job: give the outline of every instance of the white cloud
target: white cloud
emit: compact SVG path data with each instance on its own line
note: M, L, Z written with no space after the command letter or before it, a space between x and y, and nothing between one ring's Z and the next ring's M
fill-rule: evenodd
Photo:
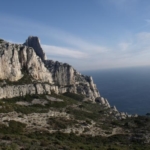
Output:
M130 4L138 2L140 0L108 0L118 6L125 5L126 4Z
M53 55L58 56L60 55L61 56L75 58L79 59L88 58L88 54L84 53L80 51L70 49L62 47L47 45L42 45L42 47L46 53L46 55L51 55L49 56Z
M57 40L57 42L67 45L66 47L70 47L73 49L79 49L86 52L90 52L92 50L93 52L102 53L103 53L109 50L107 47L92 43L89 41L87 41L82 38L72 35L72 34L62 30L58 28L52 27L48 25L43 24L29 20L24 19L15 17L13 15L12 17L5 15L0 15L0 23L3 28L7 25L9 29L17 33L21 33L25 34L29 33L31 35L36 36L47 37L47 39L50 39ZM59 46L61 46L60 44Z
M149 25L150 23L150 19L145 19L145 20Z
M131 44L131 43L126 42L122 42L118 44L119 47L121 51L127 51L129 48Z
M79 37L74 36L66 32L58 30L55 30L54 32L54 29L52 33L51 31L51 34L44 33L46 34L46 36L55 38L56 39L59 41L63 42L73 47L80 49L82 49L82 51L90 51L102 53L107 51L110 50L106 47L91 43L82 39Z
M150 42L150 32L142 32L137 34L138 41L142 43L149 44Z

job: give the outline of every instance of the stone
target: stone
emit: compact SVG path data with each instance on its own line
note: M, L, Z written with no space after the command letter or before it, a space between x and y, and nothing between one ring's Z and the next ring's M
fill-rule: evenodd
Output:
M110 105L107 99L105 99L105 104L109 109L110 107Z
M28 102L24 101L20 101L15 103L18 105L25 106L27 106L32 105Z
M117 106L114 106L112 107L113 111L118 112L117 108L115 107Z
M63 102L64 100L56 98L46 95L46 97L49 101L58 102Z
M47 103L48 105L48 101L44 99L33 99L31 103L34 105L37 104L45 106Z
M46 56L40 44L40 41L38 37L34 36L29 36L25 43L23 44L29 47L31 47L35 50L36 54L40 57L42 61L46 60Z
M102 97L97 97L95 100L95 102L100 103L100 104L105 106L109 108L110 108L110 104L109 104L108 100Z

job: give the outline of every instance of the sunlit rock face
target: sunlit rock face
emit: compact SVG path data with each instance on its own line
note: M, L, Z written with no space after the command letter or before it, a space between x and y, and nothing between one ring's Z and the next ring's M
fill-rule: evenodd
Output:
M45 65L52 74L53 79L56 85L63 86L67 87L68 86L70 87L69 91L75 93L82 94L89 98L93 101L95 101L95 98L100 96L100 95L96 87L96 86L93 81L92 77L82 75L78 72L71 66L70 65L65 63L61 63L57 61L55 62L51 60L46 60L45 63Z
M57 85L64 86L71 85L75 84L75 75L74 77L75 71L72 66L69 65L65 63L64 64L57 61L55 62L51 60L46 60L45 63L45 65L50 72L52 73L52 78L53 76L54 81Z
M97 90L96 86L93 81L92 77L82 75L78 72L70 65L66 63L61 63L57 61L47 60L44 52L40 45L39 38L37 37L30 36L23 45L21 44L12 44L4 41L0 43L0 79L2 80L6 79L10 81L17 81L23 77L24 77L25 73L29 75L33 78L33 80L38 82L45 83L45 82L55 86L55 87L58 87L53 89L49 87L49 91L53 90L54 92L59 93L71 92L85 95L85 97L94 102L95 102L95 98L100 97L99 91ZM15 91L14 93L17 93L15 92L18 87L13 86L11 87L1 89L1 92L5 93L4 89L5 90L7 90L11 89L10 92ZM41 87L40 88L36 88L38 94L42 93L44 93L39 90L44 89ZM24 93L31 93L32 95L32 92L29 91ZM19 95L20 94L16 94L16 96ZM24 91L26 90L22 89L24 90L21 93ZM15 97L15 94L11 94L14 95Z
M0 44L0 79L9 79L11 81L15 81L19 79L23 76L21 70L21 65L19 59L18 50L16 46L17 45L12 45L8 43L2 42L4 43Z
M24 76L24 72L28 73L34 79L43 82L47 82L51 83L53 82L51 74L44 65L40 58L37 56L33 48L22 45L15 44L11 44L7 42L2 42L4 43L0 43L0 79L6 79L12 81L16 81L20 79Z

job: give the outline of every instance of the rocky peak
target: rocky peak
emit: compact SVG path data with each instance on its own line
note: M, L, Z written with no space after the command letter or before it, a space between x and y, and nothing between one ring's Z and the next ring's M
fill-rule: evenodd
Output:
M23 44L25 45L33 48L38 56L43 60L41 61L45 61L46 60L46 56L40 44L40 41L38 37L34 36L29 36L25 43Z

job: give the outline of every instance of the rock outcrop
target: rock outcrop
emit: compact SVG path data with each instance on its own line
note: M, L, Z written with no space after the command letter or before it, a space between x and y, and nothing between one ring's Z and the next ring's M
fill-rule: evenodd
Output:
M96 86L93 81L92 77L82 75L73 68L73 67L66 63L61 63L57 61L55 62L51 60L46 60L45 63L46 68L52 73L52 76L54 81L56 85L61 86L67 87L69 86L72 90L73 93L77 93L85 95L94 101L95 101L95 98L100 97L100 95L96 87Z
M109 104L108 100L102 97L97 97L95 100L96 102L101 104L102 105L106 106L106 107L110 108L110 104Z
M92 77L82 75L73 68L73 67L66 63L61 63L57 61L55 62L51 60L46 60L46 57L44 52L40 45L40 43L38 37L36 37L30 36L23 45L19 44L12 44L4 41L0 43L0 79L2 80L17 81L24 77L25 75L26 74L31 77L33 82L36 83L38 82L43 83L48 83L50 87L57 87L52 90L56 93L73 92L73 93L82 94L86 96L86 98L95 102L95 98L100 97L99 91L97 90L96 86L93 81ZM5 90L13 96L10 97L17 96L21 96L20 92L21 93L31 94L33 93L35 94L34 90L36 90L38 94L39 94L42 88L39 88L35 89L34 83L29 85L11 86L1 87L1 98L6 97L5 94ZM30 86L32 87L34 88L30 88Z
M57 94L62 94L66 92L70 92L73 93L74 91L74 87L60 87L56 85L52 85L44 83L34 83L36 84L32 84L16 85L5 85L1 87L0 88L0 99L5 98L21 97L21 96L37 94L51 94L51 92L55 92ZM89 98L91 97L86 96Z
M29 36L25 43L23 44L29 47L32 47L35 51L38 56L42 59L42 61L46 60L46 56L40 44L40 41L38 37L33 36Z
M26 73L32 77L34 79L43 82L53 83L52 75L51 74L45 66L41 60L41 58L37 56L33 48L18 44L13 44L6 42L2 42L0 45L0 79L2 80L6 79L10 81L17 81L23 77L25 73Z
M48 84L27 84L23 85L8 85L1 87L0 88L0 99L4 98L8 98L19 97L27 95L40 94L51 94L51 91L55 91L58 95L58 92L59 94L58 87L53 85L52 86Z

